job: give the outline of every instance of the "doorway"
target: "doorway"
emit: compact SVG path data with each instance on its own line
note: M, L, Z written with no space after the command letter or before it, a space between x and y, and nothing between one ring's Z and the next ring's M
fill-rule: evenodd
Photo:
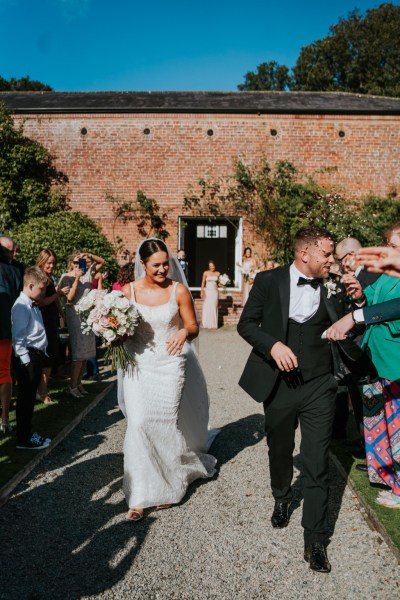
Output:
M236 263L240 262L241 242L241 222L239 218L227 218L219 217L215 218L199 217L179 217L179 246L184 249L189 266L189 287L194 288L200 288L203 272L208 269L208 262L211 258L215 262L217 270L228 275L231 281L230 287L236 287L235 282L237 278L237 270Z

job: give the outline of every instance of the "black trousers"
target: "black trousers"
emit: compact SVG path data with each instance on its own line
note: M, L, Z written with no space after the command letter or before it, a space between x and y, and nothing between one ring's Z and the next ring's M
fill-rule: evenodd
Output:
M16 361L16 377L18 385L18 392L16 410L17 432L17 444L27 443L31 437L31 433L32 419L37 390L41 379L43 359L43 355L40 351L29 349L30 358L30 362L28 366L24 366L18 358Z
M328 454L331 438L337 388L337 383L332 374L328 373L293 387L289 387L284 378L281 379L271 399L264 403L265 417L265 425L269 454L271 484L273 495L276 500L291 500L292 496L291 484L293 476L293 457L295 430L298 421L301 429L301 442L300 451L303 499L304 497L302 525L304 529L304 539L306 544L318 541L326 541L328 537Z

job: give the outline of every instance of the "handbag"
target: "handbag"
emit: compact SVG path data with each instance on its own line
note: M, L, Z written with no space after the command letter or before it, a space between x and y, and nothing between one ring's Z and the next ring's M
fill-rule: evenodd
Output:
M367 352L350 339L347 339L333 344L333 348L337 348L337 352L333 349L335 372L336 378L345 384L345 380L361 385L376 382L378 378L378 373L375 366Z

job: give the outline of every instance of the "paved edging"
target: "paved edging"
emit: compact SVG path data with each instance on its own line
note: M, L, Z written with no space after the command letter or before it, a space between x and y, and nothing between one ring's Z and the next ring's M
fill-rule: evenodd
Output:
M21 482L56 446L66 438L69 434L83 419L89 412L94 409L97 405L111 390L115 384L115 379L99 394L62 430L57 435L52 441L49 447L41 451L30 461L0 489L0 507L6 503L9 497L14 490Z
M382 537L400 564L400 551L394 544L386 529L376 514L353 483L340 461L332 451L330 453L332 461L339 472L346 482L346 484L357 498L361 508L361 513L370 527L378 532Z

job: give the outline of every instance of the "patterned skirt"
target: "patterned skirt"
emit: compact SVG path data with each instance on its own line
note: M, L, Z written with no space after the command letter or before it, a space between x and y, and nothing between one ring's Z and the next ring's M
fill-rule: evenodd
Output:
M393 493L400 496L400 380L393 381L381 379L374 383L363 387L364 431L369 479L371 483L383 484L389 486Z

